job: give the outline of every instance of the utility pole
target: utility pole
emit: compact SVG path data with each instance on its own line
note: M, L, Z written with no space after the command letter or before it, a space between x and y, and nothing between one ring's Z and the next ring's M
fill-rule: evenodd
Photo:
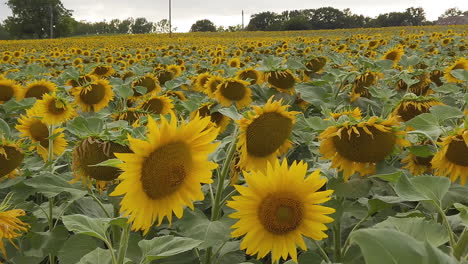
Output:
M244 30L244 10L242 10L242 30Z
M53 38L53 9L52 5L49 5L50 17L50 38Z
M169 33L171 38L172 36L172 21L171 14L172 16L171 11L171 0L169 0Z

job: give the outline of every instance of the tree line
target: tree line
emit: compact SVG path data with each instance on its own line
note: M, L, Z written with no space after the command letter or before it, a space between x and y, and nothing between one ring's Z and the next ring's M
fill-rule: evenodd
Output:
M31 1L17 0L8 0L6 4L12 11L12 15L0 24L0 39L19 39L64 37L85 35L120 34L168 33L170 29L169 22L166 18L157 22L152 22L144 18L113 19L109 21L94 22L80 21L75 20L72 15L72 10L66 9L60 0L35 0ZM409 7L403 12L393 12L382 14L374 18L354 14L348 9L341 10L331 7L324 7L316 9L309 9L285 11L281 13L268 12L262 12L252 15L249 24L244 28L240 25L226 27L216 25L208 19L198 20L191 27L190 32L222 31L238 31L242 30L253 31L298 30L373 27L410 26L429 25L435 23L426 20L424 8ZM455 8L451 8L441 15L440 19L453 16L468 15L468 13ZM173 32L177 28L172 28Z

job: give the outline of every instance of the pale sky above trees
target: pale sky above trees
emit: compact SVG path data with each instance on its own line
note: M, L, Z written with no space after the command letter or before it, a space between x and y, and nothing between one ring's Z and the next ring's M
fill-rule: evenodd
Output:
M216 25L229 26L241 23L241 10L245 11L245 24L247 25L251 14L267 11L280 12L286 10L316 8L330 6L340 9L350 8L353 13L373 17L383 13L394 12L402 12L409 7L424 7L427 20L436 20L447 8L456 7L462 10L468 10L468 0L394 0L386 1L364 0L334 0L322 1L300 0L228 0L172 0L173 18L173 25L178 28L178 32L186 32L195 21L201 19L209 19ZM93 22L116 18L123 19L130 17L144 17L151 21L155 22L168 17L168 0L61 0L66 8L74 10L73 17L77 20L85 20ZM0 22L12 13L5 4L6 0L0 0Z

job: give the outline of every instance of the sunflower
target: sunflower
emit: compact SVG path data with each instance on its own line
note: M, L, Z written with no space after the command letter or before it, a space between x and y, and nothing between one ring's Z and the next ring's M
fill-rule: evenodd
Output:
M431 107L437 105L442 105L444 104L434 97L417 97L411 96L413 97L406 97L401 100L395 108L392 113L392 115L398 117L399 121L404 122L408 121L417 116L423 113L428 113Z
M179 65L168 65L166 68L166 70L173 73L174 77L177 77L181 75L182 71L182 67Z
M219 84L221 84L224 80L224 78L218 75L211 75L205 83L204 88L204 93L206 93L209 97L214 99L216 98L215 93Z
M217 138L218 130L209 126L210 119L196 117L190 122L177 125L177 119L173 114L169 122L163 115L159 126L152 117L148 115L147 135L148 141L139 140L129 136L130 148L135 153L127 154L114 154L124 162L121 166L123 172L118 178L122 180L111 196L124 195L120 205L120 211L125 216L129 216L129 222L133 222L132 230L143 230L146 235L156 219L161 224L165 217L172 223L172 212L180 219L183 214L184 205L193 209L193 200L203 200L204 196L200 185L204 183L212 183L212 170L218 167L216 163L208 161L208 155L214 151L218 144L210 144Z
M110 76L114 74L115 72L115 71L111 66L103 65L98 65L100 66L96 66L89 74L95 76L99 78L105 78Z
M289 140L295 121L295 115L300 112L287 111L288 105L282 105L282 100L278 101L274 101L272 96L263 107L253 106L253 112L248 112L248 118L244 118L239 121L240 127L239 139L237 145L237 149L241 152L240 161L240 166L248 170L264 170L269 162L273 162L278 156L283 154L293 146Z
M19 97L21 90L21 86L17 85L15 81L7 79L0 79L0 104L1 104L10 100L14 97L18 98L18 95Z
M100 166L92 166L101 163L107 160L116 158L114 153L131 153L130 149L127 147L111 141L105 141L91 136L80 141L73 149L72 170L75 178L70 183L76 182L81 180L83 184L87 184L89 188L94 180L99 190L103 190L107 184L115 180L120 175L120 170L114 167Z
M128 124L129 124L135 127L138 125L138 121L140 117L144 116L146 113L144 110L135 108L126 108L125 110L112 114L112 117L116 120L124 120L128 122Z
M336 120L337 120L342 116L344 115L353 117L355 119L361 119L362 117L362 113L359 107L357 107L352 110L345 110L338 112L334 113L330 113L331 117Z
M459 178L462 185L465 185L468 175L468 129L464 128L465 129L459 129L452 135L442 138L440 145L443 147L436 153L431 162L432 166L435 171L435 175L445 176L450 177L451 182L455 182Z
M256 70L252 67L238 71L235 76L239 79L247 81L251 82L250 83L250 85L259 84L262 82L262 74L258 71Z
M229 60L227 64L229 67L238 68L241 66L241 62L239 58L233 58Z
M325 57L316 57L314 58L309 60L305 65L307 69L306 73L309 74L316 73L323 69L326 64L327 60Z
M161 96L154 95L150 97L141 102L139 106L138 107L139 109L144 110L152 114L160 115L171 114L173 113L174 106L171 99L165 95Z
M173 80L176 76L173 71L169 71L168 69L157 69L155 75L155 76L158 81L160 85L164 85L167 81Z
M206 103L202 105L201 105L197 110L191 113L191 119L193 119L197 117L197 116L204 117L210 117L211 122L215 127L219 128L219 133L221 133L225 131L231 120L230 118L224 115L217 111L212 111L212 110L216 105L213 103Z
M445 79L449 82L454 83L461 83L464 81L458 79L450 73L453 70L459 69L468 70L468 61L466 58L462 57L457 60L450 66L445 69L444 74Z
M36 109L37 115L43 118L42 120L45 124L49 125L53 125L63 123L77 116L75 109L66 100L62 98L57 96L54 91L53 95L44 94L43 99L37 101L34 107Z
M33 97L38 99L42 99L43 95L47 93L50 93L56 91L57 87L55 83L43 79L41 80L37 80L30 83L23 89L21 96L21 98L31 98Z
M99 79L92 82L86 86L78 87L74 90L72 92L75 98L75 102L80 105L83 111L89 112L91 111L98 112L107 106L112 99L113 101L114 94L112 90L112 87L107 80L103 79Z
M136 86L141 86L146 88L146 92L145 94L154 93L158 93L162 90L159 84L158 80L155 76L151 74L148 74L132 82L132 87L134 91L134 95L137 96L141 96L142 94L136 90Z
M281 92L285 92L291 94L295 93L294 92L294 87L297 81L297 79L294 75L290 70L281 70L277 71L273 71L267 72L264 74L264 78L267 83L268 83L270 87L272 87Z
M205 90L205 85L212 76L209 72L205 72L205 73L200 74L196 77L195 81L195 85L193 86L193 90L201 92Z
M24 158L24 154L17 143L9 141L3 138L0 138L0 179L6 176L12 178L18 174L18 170Z
M79 77L75 80L76 79L71 79L67 80L65 84L74 88L87 85L98 78L93 75L90 75L86 74L88 75L83 75Z
M382 57L383 60L389 60L393 61L393 66L395 67L401 59L401 58L404 53L403 47L399 46L399 47L388 50Z
M187 99L185 95L184 96L184 92L180 91L166 91L165 94L166 96L176 98L180 100L181 101L186 101Z
M358 98L361 97L369 98L370 97L370 93L368 89L368 87L369 87L376 84L377 83L379 79L383 77L383 74L375 72L367 72L365 73L360 75L356 77L355 81L354 81L350 95L350 101L353 102Z
M234 78L226 78L222 83L218 85L217 89L214 95L220 104L229 107L234 102L238 108L242 108L248 106L252 101L251 96L252 92L250 88L248 87L249 83L245 81Z
M440 79L443 75L444 73L441 71L437 70L433 70L430 74L430 80L438 86L442 86L443 84L442 80Z
M331 199L332 190L318 191L321 187L325 185L326 179L320 177L320 171L316 170L306 178L307 164L302 162L293 162L289 169L286 159L280 164L278 160L268 166L265 172L259 171L244 174L247 186L236 185L235 187L241 195L232 197L232 201L227 201L227 206L237 211L228 216L238 220L233 226L231 236L235 238L243 236L240 248L250 255L257 255L258 260L271 252L273 264L281 258L285 260L290 256L297 264L297 245L303 250L307 249L303 236L316 240L321 240L328 237L324 231L328 229L325 224L333 222L333 218L326 215L336 212L333 208L318 205Z
M12 196L8 195L7 196L0 205L0 249L2 253L5 258L7 257L4 243L3 242L3 238L8 239L13 246L18 249L15 243L14 245L13 239L21 236L23 231L27 233L29 226L30 228L29 224L25 223L18 218L25 215L25 211L21 209L15 209L7 210L10 205L9 204L11 197Z
M425 157L416 156L416 155L409 153L408 156L403 159L402 158L402 163L406 165L402 167L409 170L411 174L416 176L421 175L427 172L428 172L432 173L432 169L431 162L433 156Z
M374 116L367 121L353 122L347 121L341 124L334 125L329 127L319 135L320 147L319 151L323 155L323 159L330 159L332 163L332 168L336 168L344 173L344 180L348 181L349 177L356 172L360 173L363 176L374 172L376 163L382 161L393 152L396 146L408 146L409 142L404 138L405 132L400 129L399 123L395 117L390 118L387 120L382 120Z

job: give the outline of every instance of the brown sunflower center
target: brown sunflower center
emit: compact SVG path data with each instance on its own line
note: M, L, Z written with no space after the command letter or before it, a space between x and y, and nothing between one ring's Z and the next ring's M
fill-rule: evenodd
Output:
M100 103L104 98L106 92L106 88L103 84L99 83L94 83L96 84L92 84L86 88L84 88L80 95L81 100L87 105L92 105Z
M293 124L291 119L275 112L271 112L262 114L258 117L247 127L246 134L246 138L247 152L251 155L258 157L264 157L272 154L279 149L279 148L288 138L292 130Z
M393 51L389 53L385 56L385 59L393 61L396 61L398 57L398 53L397 51Z
M157 78L160 84L163 85L168 81L172 80L175 77L173 73L169 71L165 70L158 73Z
M114 167L98 166L92 166L110 159L116 158L114 153L131 153L129 147L112 142L103 142L90 138L84 140L81 144L76 147L73 153L73 171L76 173L82 172L87 177L102 181L110 181L115 179L120 175L120 170Z
M30 87L29 87L25 95L25 98L31 98L33 97L38 99L42 99L43 95L49 92L49 88L43 85L34 85Z
M149 77L144 77L140 79L135 83L135 86L142 86L146 88L146 93L149 93L153 91L156 87L156 83L154 79ZM135 94L137 95L141 95L140 93L136 92Z
M295 84L295 80L293 75L291 73L284 71L286 72L272 72L269 74L267 79L268 83L279 89L289 89L293 88Z
M19 166L23 160L24 156L24 154L14 147L10 146L0 146L0 150L3 149L6 154L6 156L2 154L0 154L0 177L3 177L7 175Z
M48 113L55 115L60 115L64 113L65 112L65 108L64 106L60 107L57 107L57 103L61 103L55 100L51 100L47 105Z
M360 134L352 133L348 137L348 130L352 128L343 129L341 139L337 136L333 137L333 142L336 149L339 154L349 160L356 162L370 162L375 163L383 160L391 153L396 142L396 138L394 134L390 132L383 132L373 127L367 127L372 134L372 135L367 134L362 128L356 127L359 133Z
M295 230L299 227L303 220L304 206L293 194L287 193L275 193L269 195L263 199L258 209L258 217L261 223L266 230L273 234L282 235Z
M452 141L448 146L447 152L446 153L446 159L453 163L462 166L468 166L468 148L465 143L461 135L458 135L455 140Z
M431 167L431 161L433 157L434 156L425 157L415 156L415 162L416 164L428 167Z
M13 87L6 85L0 85L0 102L5 102L11 99L14 95L14 91Z
M425 103L414 102L410 102L412 103L406 105L406 108L402 105L398 107L397 112L397 113L405 122L423 113L428 113L429 111L430 105L424 104ZM418 105L420 105L420 108L418 108Z
M157 98L155 98L149 100L143 104L142 108L148 111L149 112L156 114L160 114L162 111L164 106L163 101Z
M189 147L184 142L175 142L162 146L155 150L144 160L141 171L141 181L145 194L153 200L157 200L171 195L179 189L186 179L190 172L192 158Z
M247 92L247 89L243 84L236 81L229 81L221 85L220 90L221 94L226 98L232 101L238 101L242 100L245 96Z
M243 72L239 74L239 78L243 80L251 79L250 84L252 85L258 82L258 77L256 72L252 70L246 70L248 71L243 71Z
M49 146L48 138L49 134L48 127L43 123L39 120L35 120L31 125L29 129L32 139L41 143L39 144L45 148Z
M98 66L94 69L93 73L96 75L102 76L108 74L108 73L110 70L110 68L105 66Z

